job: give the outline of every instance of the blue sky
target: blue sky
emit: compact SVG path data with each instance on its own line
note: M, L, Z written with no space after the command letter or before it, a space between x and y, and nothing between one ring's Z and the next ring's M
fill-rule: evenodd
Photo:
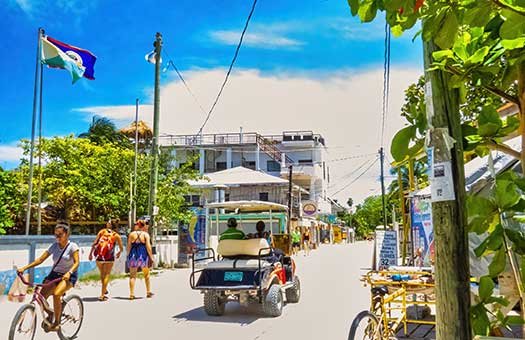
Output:
M199 75L207 71L222 70L228 66L252 2L247 0L156 1L146 5L144 1L129 0L124 2L64 0L5 0L7 4L0 7L0 28L4 34L1 45L3 51L10 51L1 54L2 76L0 82L0 116L3 122L0 126L0 166L11 167L17 164L4 150L14 146L19 139L29 137L32 105L37 27L42 26L52 38L92 51L98 58L95 68L95 81L83 79L73 86L67 71L44 69L44 135L48 136L82 132L86 130L91 116L82 108L130 106L137 97L150 104L153 81L153 67L144 61L144 55L151 51L155 32L163 32L165 50L187 77L196 94L209 92L199 89ZM259 78L269 77L302 79L345 78L367 70L381 70L383 57L383 20L366 25L351 17L346 1L302 0L283 0L279 1L259 0L236 65L236 71L253 70ZM401 70L421 70L421 42L411 42L412 34L392 41L392 67ZM161 77L164 86L178 82L171 71ZM237 96L234 91L227 88L223 96ZM208 96L202 100L206 108L213 98ZM220 82L219 76L216 84L205 84L218 90ZM190 133L173 127L170 131L177 133ZM198 117L192 126L201 124L202 117ZM179 98L188 94L176 92ZM195 119L189 115L184 120Z

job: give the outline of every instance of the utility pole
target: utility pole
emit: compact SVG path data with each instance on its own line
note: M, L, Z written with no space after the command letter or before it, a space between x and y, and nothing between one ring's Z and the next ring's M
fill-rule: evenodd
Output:
M440 70L428 71L433 61L432 53L439 49L432 41L424 42L424 55L426 86L425 91L429 136L429 147L433 148L431 181L432 193L432 209L436 252L435 257L436 297L436 322L437 340L472 340L469 316L470 302L468 243L466 216L466 201L462 137L459 108L459 90L450 88L450 74Z
M291 230L291 226L292 206L292 195L293 185L292 181L293 173L293 165L289 165L289 179L288 198L288 215L287 232L289 236L290 234Z
M382 202L383 222L383 224L386 230L388 224L387 217L386 203L385 196L384 172L384 149L382 146L379 151L380 156L381 176L380 175L381 182Z
M134 164L133 181L132 196L131 219L132 221L130 227L131 229L136 220L136 210L137 188L137 182L138 184L137 176L138 154L138 126L139 104L139 100L137 97L136 102L135 125L135 145Z
M150 233L152 236L152 242L155 243L155 238L157 234L157 227L155 219L156 195L157 191L158 171L159 143L158 139L159 135L160 98L160 72L162 41L162 37L161 33L157 32L154 44L155 50L155 75L154 98L153 140L151 152L152 156L152 163L150 179L150 192L148 206L148 211L150 218L150 226L151 228Z

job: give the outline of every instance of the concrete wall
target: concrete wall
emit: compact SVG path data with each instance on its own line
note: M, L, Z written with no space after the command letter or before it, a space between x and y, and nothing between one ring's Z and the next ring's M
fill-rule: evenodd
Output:
M0 243L0 295L7 293L16 276L13 266L20 267L26 265L29 261L29 253L30 249L29 245L19 244L6 244ZM162 236L157 239L157 248L156 263L166 264L171 266L177 261L178 249L178 242L176 236ZM80 266L78 271L80 277L93 271L96 270L96 263L88 259L91 246L95 236L84 236L79 239L73 236L72 241L77 243L80 248ZM38 240L35 253L35 258L38 258L49 246L54 240L53 236L43 237L34 236L29 238ZM35 282L41 283L51 269L53 264L50 257L43 264L35 269ZM120 258L116 260L113 269L113 273L117 274L125 272L126 250L125 248ZM126 237L123 237L124 248L126 246ZM3 237L0 237L1 242ZM22 237L19 241L22 242Z

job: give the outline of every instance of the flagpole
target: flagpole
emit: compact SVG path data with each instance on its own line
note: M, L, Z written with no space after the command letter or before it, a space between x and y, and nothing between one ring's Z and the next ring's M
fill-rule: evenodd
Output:
M133 223L135 223L136 219L136 206L137 186L137 182L138 184L137 177L138 155L138 126L139 104L139 100L137 97L136 102L135 127L135 144L134 167L134 173L133 177L134 181L133 192L133 198L132 215Z
M38 98L37 98L39 91L38 92L39 85L40 75L41 51L41 39L44 33L44 29L40 28L38 29L37 52L35 74L34 92L33 105L32 126L31 131L31 140L29 160L29 168L28 191L28 196L26 218L26 227L25 234L29 236L31 213L32 190L33 170L33 159L35 140L35 129L38 103Z
M40 63L40 87L39 92L40 90L39 99L39 120L38 127L39 125L38 140L38 170L39 174L38 187L38 199L37 222L37 234L41 235L42 231L41 226L41 214L42 192L42 181L43 177L42 170L42 132L43 128L42 127L43 117L42 113L43 99L43 65L44 64Z

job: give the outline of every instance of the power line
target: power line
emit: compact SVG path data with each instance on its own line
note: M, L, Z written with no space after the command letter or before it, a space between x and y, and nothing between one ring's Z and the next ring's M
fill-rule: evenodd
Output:
M378 154L376 153L369 153L371 154L366 154L351 156L346 157L337 159L329 160L325 161L328 163L329 162L336 162L350 160L355 159L368 157L373 156Z
M258 0L254 0L250 12L248 16L243 30L241 34L239 42L236 48L234 56L230 64L228 71L215 100L209 111L205 120L199 130L197 135L201 134L205 126L209 120L216 106L227 83L232 70L239 53L242 43L250 21L255 9Z
M334 196L341 192L345 190L351 185L361 178L377 161L377 157L370 165L370 166L365 169L361 174L348 184L341 189L330 195L333 196Z
M193 92L189 87L187 83L181 73L176 66L170 56L169 56L167 52L166 54L169 59L168 63L165 69L166 71L170 66L174 69L187 91L193 98L195 102L199 107L202 113L206 114L206 111L197 98Z
M372 162L376 159L369 160L371 159L364 161L360 166L353 170L349 173L340 178L343 179L350 178L356 173L358 172L368 164L371 162ZM334 186L332 186L331 188L333 191ZM336 185L335 187L337 187Z

